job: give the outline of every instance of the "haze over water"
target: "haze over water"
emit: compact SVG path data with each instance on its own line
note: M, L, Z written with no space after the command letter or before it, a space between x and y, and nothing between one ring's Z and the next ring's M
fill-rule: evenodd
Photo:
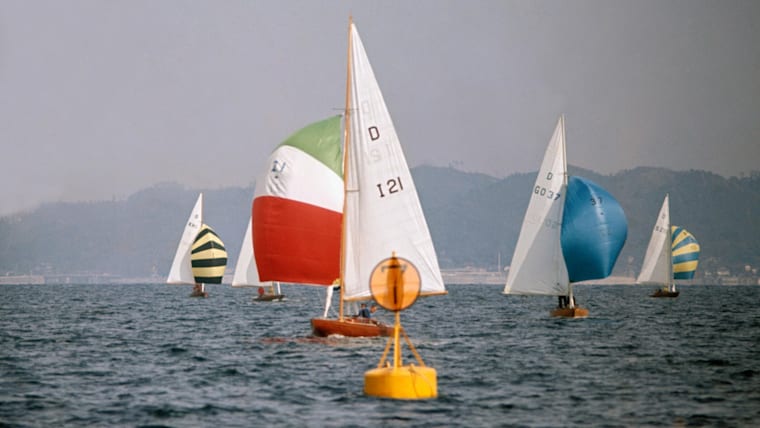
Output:
M33 1L0 1L2 64L0 76L0 141L4 141L0 167L14 183L0 187L0 216L26 211L48 202L124 199L138 190L163 182L177 182L197 189L249 185L275 145L305 124L337 114L344 107L348 16L356 22L410 165L454 165L460 169L499 177L536 170L558 116L567 115L568 163L605 174L641 166L705 170L727 176L755 172L760 154L760 25L760 2L743 0L719 2L687 0L653 1L459 1L453 0L357 1L189 2L180 0L111 2L37 0Z
M209 299L189 299L190 287L160 285L108 286L91 285L3 286L0 307L0 426L603 426L758 426L760 422L760 371L757 360L760 343L760 287L683 286L678 299L651 299L649 286L576 286L579 302L591 310L588 320L552 319L547 315L555 299L500 295L502 286L449 286L449 295L423 299L402 315L402 322L424 360L438 371L439 398L425 401L393 401L363 395L363 373L376 365L386 344L384 339L310 339L308 318L322 314L322 290L310 287L283 286L289 300L279 303L252 303L255 289L233 289L227 286L211 286ZM390 314L377 312L381 319L391 320ZM405 362L415 361L405 350Z

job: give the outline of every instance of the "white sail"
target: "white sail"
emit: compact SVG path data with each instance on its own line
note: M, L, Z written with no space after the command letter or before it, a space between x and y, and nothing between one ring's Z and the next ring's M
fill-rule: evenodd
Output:
M395 253L413 263L419 271L421 279L421 295L444 294L445 290L433 244L411 175L392 121L355 25L351 24L351 60L349 141L347 150L348 160L346 175L345 245L344 300L361 300L370 298L369 282L371 273L377 264Z
M191 255L191 248L196 237L201 229L203 217L203 195L201 192L186 224L177 249L167 280L167 284L195 284L194 276L192 272Z
M329 314L329 310L330 310L333 293L333 287L329 285L326 289L325 305L323 314L323 318L327 318Z
M668 285L672 284L671 232L669 213L669 195L666 195L652 232L651 237L645 255L640 274L637 279L637 283L644 284Z
M262 285L259 278L253 251L252 238L252 221L249 217L249 220L235 269L231 285L234 287L252 287Z
M281 198L340 212L343 205L343 184L340 176L330 171L326 165L309 153L304 152L301 148L297 148L285 145L280 145L271 153L266 165L270 166L263 171L257 179L253 199L265 196ZM283 169L277 169L278 164Z
M504 294L555 295L568 295L569 282L568 274L561 248L561 228L567 178L565 148L564 117L560 117L546 151L534 185L531 191L531 196L515 249L504 290Z

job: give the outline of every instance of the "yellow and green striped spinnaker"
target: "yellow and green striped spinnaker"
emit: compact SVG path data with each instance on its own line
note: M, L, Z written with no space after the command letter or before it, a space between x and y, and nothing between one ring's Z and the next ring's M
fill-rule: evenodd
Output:
M681 227L677 226L671 226L672 240L672 252L673 274L673 279L692 279L697 268L699 255L700 251L700 247L693 235Z
M203 224L192 246L191 253L192 270L196 283L206 283L221 284L227 262L227 253L222 241L216 233L208 225Z

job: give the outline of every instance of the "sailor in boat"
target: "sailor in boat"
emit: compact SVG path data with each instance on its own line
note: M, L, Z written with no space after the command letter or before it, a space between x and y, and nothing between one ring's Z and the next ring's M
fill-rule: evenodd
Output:
M361 303L359 313L354 317L357 322L377 324L377 321L371 319L371 314L377 311L376 305L372 305L372 307L368 308L366 303Z
M263 297L265 293L265 289L261 286L259 287L258 288L258 297L261 298Z
M208 295L207 294L203 289L202 285L198 283L196 283L193 287L192 294L191 292L191 297L205 297Z
M569 307L570 297L566 295L562 295L558 296L558 308L562 309L565 308ZM573 295L572 300L572 307L575 307L576 305L575 297Z
M371 317L371 313L369 309L366 304L367 303L361 303L361 308L357 317L370 319Z

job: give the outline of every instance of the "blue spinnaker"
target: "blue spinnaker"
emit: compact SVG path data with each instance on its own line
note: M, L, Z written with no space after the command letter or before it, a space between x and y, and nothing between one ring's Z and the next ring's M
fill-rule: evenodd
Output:
M616 199L604 189L588 179L572 176L568 180L561 232L561 245L567 268L570 282L605 278L610 275L627 236L627 221L622 208Z

